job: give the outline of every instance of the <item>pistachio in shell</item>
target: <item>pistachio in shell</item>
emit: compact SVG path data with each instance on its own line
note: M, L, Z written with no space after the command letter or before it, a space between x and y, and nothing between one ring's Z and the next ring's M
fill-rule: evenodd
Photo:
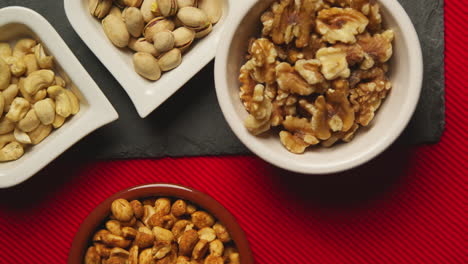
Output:
M140 37L142 34L143 29L145 25L144 24L144 20L142 15L140 9L139 9L135 7L127 7L122 14L122 17L127 27L129 33L134 37Z
M154 34L161 31L167 30L172 31L175 27L174 22L170 20L163 17L156 17L148 23L145 27L143 31L143 34L147 41L152 43L153 41Z
M140 10L144 19L145 22L147 23L156 17L156 16L152 11L152 5L155 4L156 4L156 0L144 0L140 8Z
M158 80L161 76L161 70L157 59L152 56L151 54L142 52L138 52L134 54L133 58L133 62L135 70L138 74L145 78L153 81Z
M109 12L112 6L112 0L90 0L89 3L89 10L91 14L92 15L100 19L101 19L107 15L108 15Z
M188 7L188 6L197 7L198 3L198 0L177 0L177 4L179 8Z
M176 14L178 9L177 2L176 0L156 0L157 5L162 16L168 17Z
M137 39L135 38L131 38L129 42L128 47L134 51L139 52L143 52L148 53L156 57L157 56L159 55L153 44L147 41L146 42L146 38L141 38Z
M173 31L173 32L175 44L175 47L179 49L183 52L188 49L191 44L193 43L195 36L195 32L192 30L185 27L180 27Z
M102 21L102 25L104 29L105 34L114 45L118 47L122 48L127 46L130 38L130 35L127 29L127 27L122 18L112 14L105 17Z
M211 32L213 28L212 24L210 23L208 24L207 24L205 28L203 28L196 30L195 35L196 38L199 39L204 37L210 33L211 33Z
M139 8L142 4L143 0L117 0L117 2L119 2L123 3L124 6L131 7L135 7Z
M181 64L182 60L181 52L178 48L174 48L161 56L158 62L161 70L164 71L169 71L177 67Z
M177 14L177 18L187 27L191 29L197 30L198 29L205 28L210 22L208 17L204 11L198 8L194 7L183 7L185 8L181 8Z
M223 11L222 9L223 5L223 1L221 0L199 0L198 3L198 8L204 11L212 24L216 24L220 19L222 16Z
M164 31L158 32L154 35L153 39L153 43L155 48L159 53L163 53L168 51L174 48L174 42L175 42L173 33L170 31L166 30Z

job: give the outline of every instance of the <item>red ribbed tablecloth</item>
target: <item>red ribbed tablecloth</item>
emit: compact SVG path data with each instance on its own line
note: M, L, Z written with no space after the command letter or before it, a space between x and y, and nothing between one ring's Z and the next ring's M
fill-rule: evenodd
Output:
M440 144L408 150L395 146L367 165L346 173L324 176L299 176L277 169L254 157L212 157L104 162L82 166L71 163L52 169L13 189L0 191L0 263L65 263L71 242L81 222L96 205L110 195L124 188L139 184L158 182L178 183L196 188L213 196L232 212L246 232L257 263L468 263L467 252L467 152L468 111L467 78L467 9L459 0L446 2L446 52L447 128Z

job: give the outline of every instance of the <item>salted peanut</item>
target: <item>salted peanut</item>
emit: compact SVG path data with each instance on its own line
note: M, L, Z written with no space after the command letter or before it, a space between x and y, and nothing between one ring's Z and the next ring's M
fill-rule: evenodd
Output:
M127 27L128 32L134 37L140 37L142 34L145 23L142 15L140 9L139 9L135 7L128 7L123 11L122 16L123 19Z
M183 233L178 239L179 249L179 255L188 256L190 256L193 250L193 249L199 240L197 232L194 230L188 230Z
M156 4L156 0L144 0L142 4L140 9L145 22L147 23L156 17L156 14L151 10L154 3L155 6Z
M12 75L16 77L19 77L23 75L26 71L26 66L22 58L14 57L15 56L12 56L4 58L4 61L8 64Z
M206 227L210 227L214 225L215 223L213 216L203 211L197 211L191 215L191 219L193 223L196 227L200 229Z
M178 256L175 264L190 264L193 263L189 260L191 259L185 256Z
M156 0L157 5L160 12L164 17L169 17L174 15L177 13L178 9L177 1L175 0Z
M39 70L29 74L24 81L24 88L27 93L31 95L33 95L40 90L49 87L53 83L55 79L55 75L53 71L49 70Z
M18 40L18 41L14 47L13 52L13 56L21 58L22 57L26 55L26 54L33 53L33 49L36 45L37 43L35 40L27 38L25 38Z
M198 8L199 8L205 12L209 19L212 24L216 24L220 19L222 15L223 11L222 9L223 1L221 0L199 0L198 3Z
M47 93L51 98L55 100L56 108L56 112L57 114L62 116L62 117L66 118L72 114L72 103L66 89L65 89L60 86L56 85L55 86L51 86L47 89ZM125 220L118 219L118 220L125 221Z
M177 67L181 64L182 60L181 52L179 49L175 48L162 55L160 58L158 62L160 67L162 71L169 71Z
M174 240L174 235L170 230L160 227L156 226L152 230L156 240L159 241L166 241L170 242Z
M364 32L370 20L360 12L351 8L330 8L319 11L316 22L316 28L319 33L324 36L322 38L332 44L339 42L351 44L356 42L356 35Z
M101 256L97 253L96 248L92 246L88 248L86 253L85 256L84 263L87 264L101 264Z
M176 222L171 230L175 238L177 239L182 235L185 230L186 232L186 227L192 224L191 223L191 222L187 220L183 219Z
M171 214L177 217L179 217L185 214L186 214L187 208L187 204L184 200L180 200L180 199L176 201L172 204L171 210Z
M144 210L144 213L142 219L142 220L144 224L149 226L149 222L152 217L157 213L152 205L145 205L143 206Z
M138 38L140 39L131 38L129 42L128 47L134 51L139 52L148 53L155 57L157 57L159 54L157 50L155 48L153 44L147 41L146 42L146 38Z
M18 128L25 132L31 132L37 128L41 123L34 109L30 109L24 117L24 118L19 121L18 124Z
M35 145L39 144L41 142L49 135L52 130L52 125L45 125L39 124L39 125L37 128L30 132L28 134L31 139L32 144Z
M220 241L222 240L217 239L210 242L209 247L209 249L210 255L217 256L223 256L224 250L224 246L223 242Z
M318 51L316 56L319 61L320 59L321 65L321 72L327 80L333 80L339 78L348 78L350 75L350 69L348 68L348 64L346 58L346 53L344 50L337 48L332 47L328 48L322 48Z
M229 233L225 226L218 222L217 223L213 225L213 230L215 231L216 235L216 236L221 242L226 243L230 242L231 240L230 234Z
M36 58L35 54L26 54L22 59L26 67L26 71L25 75L28 76L32 73L39 70L40 69L37 61Z
M51 69L53 66L53 61L54 57L52 56L48 56L45 51L43 46L40 43L34 47L34 51L35 57L40 68L43 69Z
M0 43L0 59L4 59L4 58L12 56L12 51L11 47L9 43L1 42Z
M67 96L70 102L71 114L74 115L78 113L80 109L80 103L78 98L72 91L68 89L64 89L63 91ZM63 87L62 85L61 87Z
M26 100L24 98L18 97L13 100L13 101L7 114L6 113L6 118L10 120L12 122L17 122L24 118L30 108L30 103Z
M106 222L105 225L107 229L108 230L113 234L119 236L123 236L122 228L120 222L115 220L110 220Z
M161 76L161 71L160 66L157 59L152 56L151 54L142 52L138 52L134 54L133 59L133 63L135 71L140 75L146 79L155 81L158 80Z
M131 206L133 210L134 214L137 219L141 219L143 217L144 211L143 206L140 201L136 200L132 200L130 203Z
M14 131L15 127L15 123L14 123L9 120L5 118L1 118L3 119L0 119L0 135L3 135L11 132Z
M174 36L174 46L179 49L182 51L180 52L185 52L190 46L193 42L195 38L195 32L192 30L182 26L178 28L172 32Z
M37 102L33 105L33 109L35 110L37 116L43 125L49 125L53 123L55 119L55 104L53 100L49 98L47 98Z
M11 73L9 65L2 59L0 57L0 90L5 90L10 85L11 77Z
M108 14L102 21L102 25L105 33L109 40L117 47L122 48L128 45L130 39L130 35L127 29L127 27L122 17L112 14Z
M175 27L175 25L173 21L160 16L153 19L147 23L143 31L143 34L147 41L152 43L153 41L154 34L166 30L173 31Z
M16 141L22 144L30 144L32 143L31 139L27 133L17 128L15 128L14 132L14 136Z
M204 227L199 230L198 233L200 239L205 240L209 242L213 241L216 237L216 235L215 230L209 227Z
M135 238L134 243L136 245L140 248L146 248L152 246L155 240L155 237L153 233L149 228L145 227L140 227Z
M94 243L94 247L95 247L98 254L100 256L103 258L109 258L112 248L110 248L104 245L105 244L98 243Z
M89 3L89 10L90 14L100 19L101 19L106 16L109 12L112 6L112 0L90 0Z
M154 264L154 262L152 248L150 248L142 250L139 256L139 259L138 264Z
M129 251L128 262L127 264L138 264L138 261L139 247L135 245L131 247Z
M224 262L223 258L218 256L209 255L204 261L203 264L223 264ZM231 263L233 262L228 262Z
M163 53L168 51L175 47L174 46L175 41L173 33L170 31L164 30L166 31L157 32L153 37L153 41L155 49L160 53Z
M59 115L55 115L54 122L53 120L52 126L56 129L62 127L66 119L63 117Z
M125 222L130 221L133 217L134 215L133 210L130 204L127 200L123 199L118 199L114 201L113 201L111 205L111 208L112 214L117 220Z
M0 135L0 148L2 148L8 143L12 142L16 140L13 133L7 133L9 134Z
M165 241L156 241L153 248L153 255L155 259L161 259L165 257L170 253L172 249L172 245L171 242Z
M125 239L135 239L135 236L136 238L138 232L135 228L129 227L124 227L121 229L122 235Z

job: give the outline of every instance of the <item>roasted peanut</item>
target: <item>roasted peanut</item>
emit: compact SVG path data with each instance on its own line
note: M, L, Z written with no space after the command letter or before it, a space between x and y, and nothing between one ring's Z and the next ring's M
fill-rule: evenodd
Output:
M133 210L134 214L137 219L141 219L143 217L144 211L143 206L140 201L136 200L132 200L130 203L131 206Z
M217 239L210 242L209 247L210 255L217 256L222 256L224 251L224 246L223 242L220 241L222 240Z
M214 218L209 214L203 211L197 211L191 215L191 219L193 223L196 227L200 229L206 227L210 227L214 225L215 223Z
M199 240L197 232L194 230L188 230L183 233L178 239L179 249L179 255L190 256L196 244Z
M110 257L118 257L126 259L129 257L129 253L128 251L121 248L113 248L110 252Z
M139 260L138 264L154 264L153 255L152 249L150 248L142 250L139 256Z
M153 254L155 259L161 259L165 257L170 251L171 253L172 247L171 242L165 241L157 241L154 245L153 249L154 253Z
M191 222L187 220L178 220L174 225L172 229L172 232L176 239L178 239L183 233L186 229L187 226L191 224Z
M86 253L84 263L87 264L101 264L101 258L97 252L95 247L89 247Z
M174 216L179 217L185 214L186 214L187 208L187 203L183 200L178 200L173 203L171 208L171 212Z
M163 215L163 216L169 214L170 212L171 207L171 203L170 199L166 198L160 198L155 201L155 206L156 214Z
M106 245L112 247L127 248L130 246L131 242L130 240L127 240L120 236L115 235L110 233L106 233L102 235L102 242Z
M215 231L216 235L216 237L224 243L227 243L231 241L231 238L229 233L225 227L220 223L215 223L217 224L213 225L213 230Z
M206 259L205 258L204 264L223 264L224 262L223 258L218 256L209 255ZM230 261L229 263L231 263Z
M198 260L204 257L208 251L209 247L209 245L208 241L201 239L200 239L194 247L192 254L193 259Z
M108 220L105 225L107 229L108 230L113 234L119 236L123 236L122 228L120 222L115 220Z
M94 243L94 247L95 247L98 254L100 256L103 258L109 258L111 252L111 248L108 247L103 244L99 243Z
M170 242L174 240L174 235L170 230L160 227L157 226L153 228L153 233L155 236L156 240L161 241L168 241Z
M206 241L210 242L216 239L216 235L215 230L209 227L203 227L205 228L201 228L198 232L199 238L203 240L208 240Z
M131 247L129 251L128 264L138 264L138 261L139 247L135 245Z
M138 232L137 230L131 227L124 227L120 230L122 231L122 236L126 239L135 239L136 236Z
M118 199L113 202L111 206L111 210L113 215L117 220L127 222L125 221L130 221L133 217L134 215L133 210L130 204L127 200L123 199Z
M140 227L138 230L134 243L136 245L140 248L145 248L149 247L154 244L155 237L153 233L149 228L145 227Z

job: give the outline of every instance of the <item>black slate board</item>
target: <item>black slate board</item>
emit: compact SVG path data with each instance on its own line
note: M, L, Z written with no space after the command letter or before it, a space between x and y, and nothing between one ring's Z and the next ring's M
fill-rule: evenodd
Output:
M139 117L129 98L118 83L87 47L74 31L66 17L62 0L1 0L0 8L13 5L19 5L31 8L43 15L53 25L117 110L120 116L119 120L98 130L81 141L68 151L66 156L73 157L81 156L90 159L110 159L141 158L231 154L244 154L249 152L238 140L227 125L218 105L215 94L212 62L182 88L171 98L144 120ZM425 70L422 96L414 118L402 137L401 142L412 144L435 143L439 141L444 128L444 65L443 0L399 0L411 17L421 40L424 56Z

